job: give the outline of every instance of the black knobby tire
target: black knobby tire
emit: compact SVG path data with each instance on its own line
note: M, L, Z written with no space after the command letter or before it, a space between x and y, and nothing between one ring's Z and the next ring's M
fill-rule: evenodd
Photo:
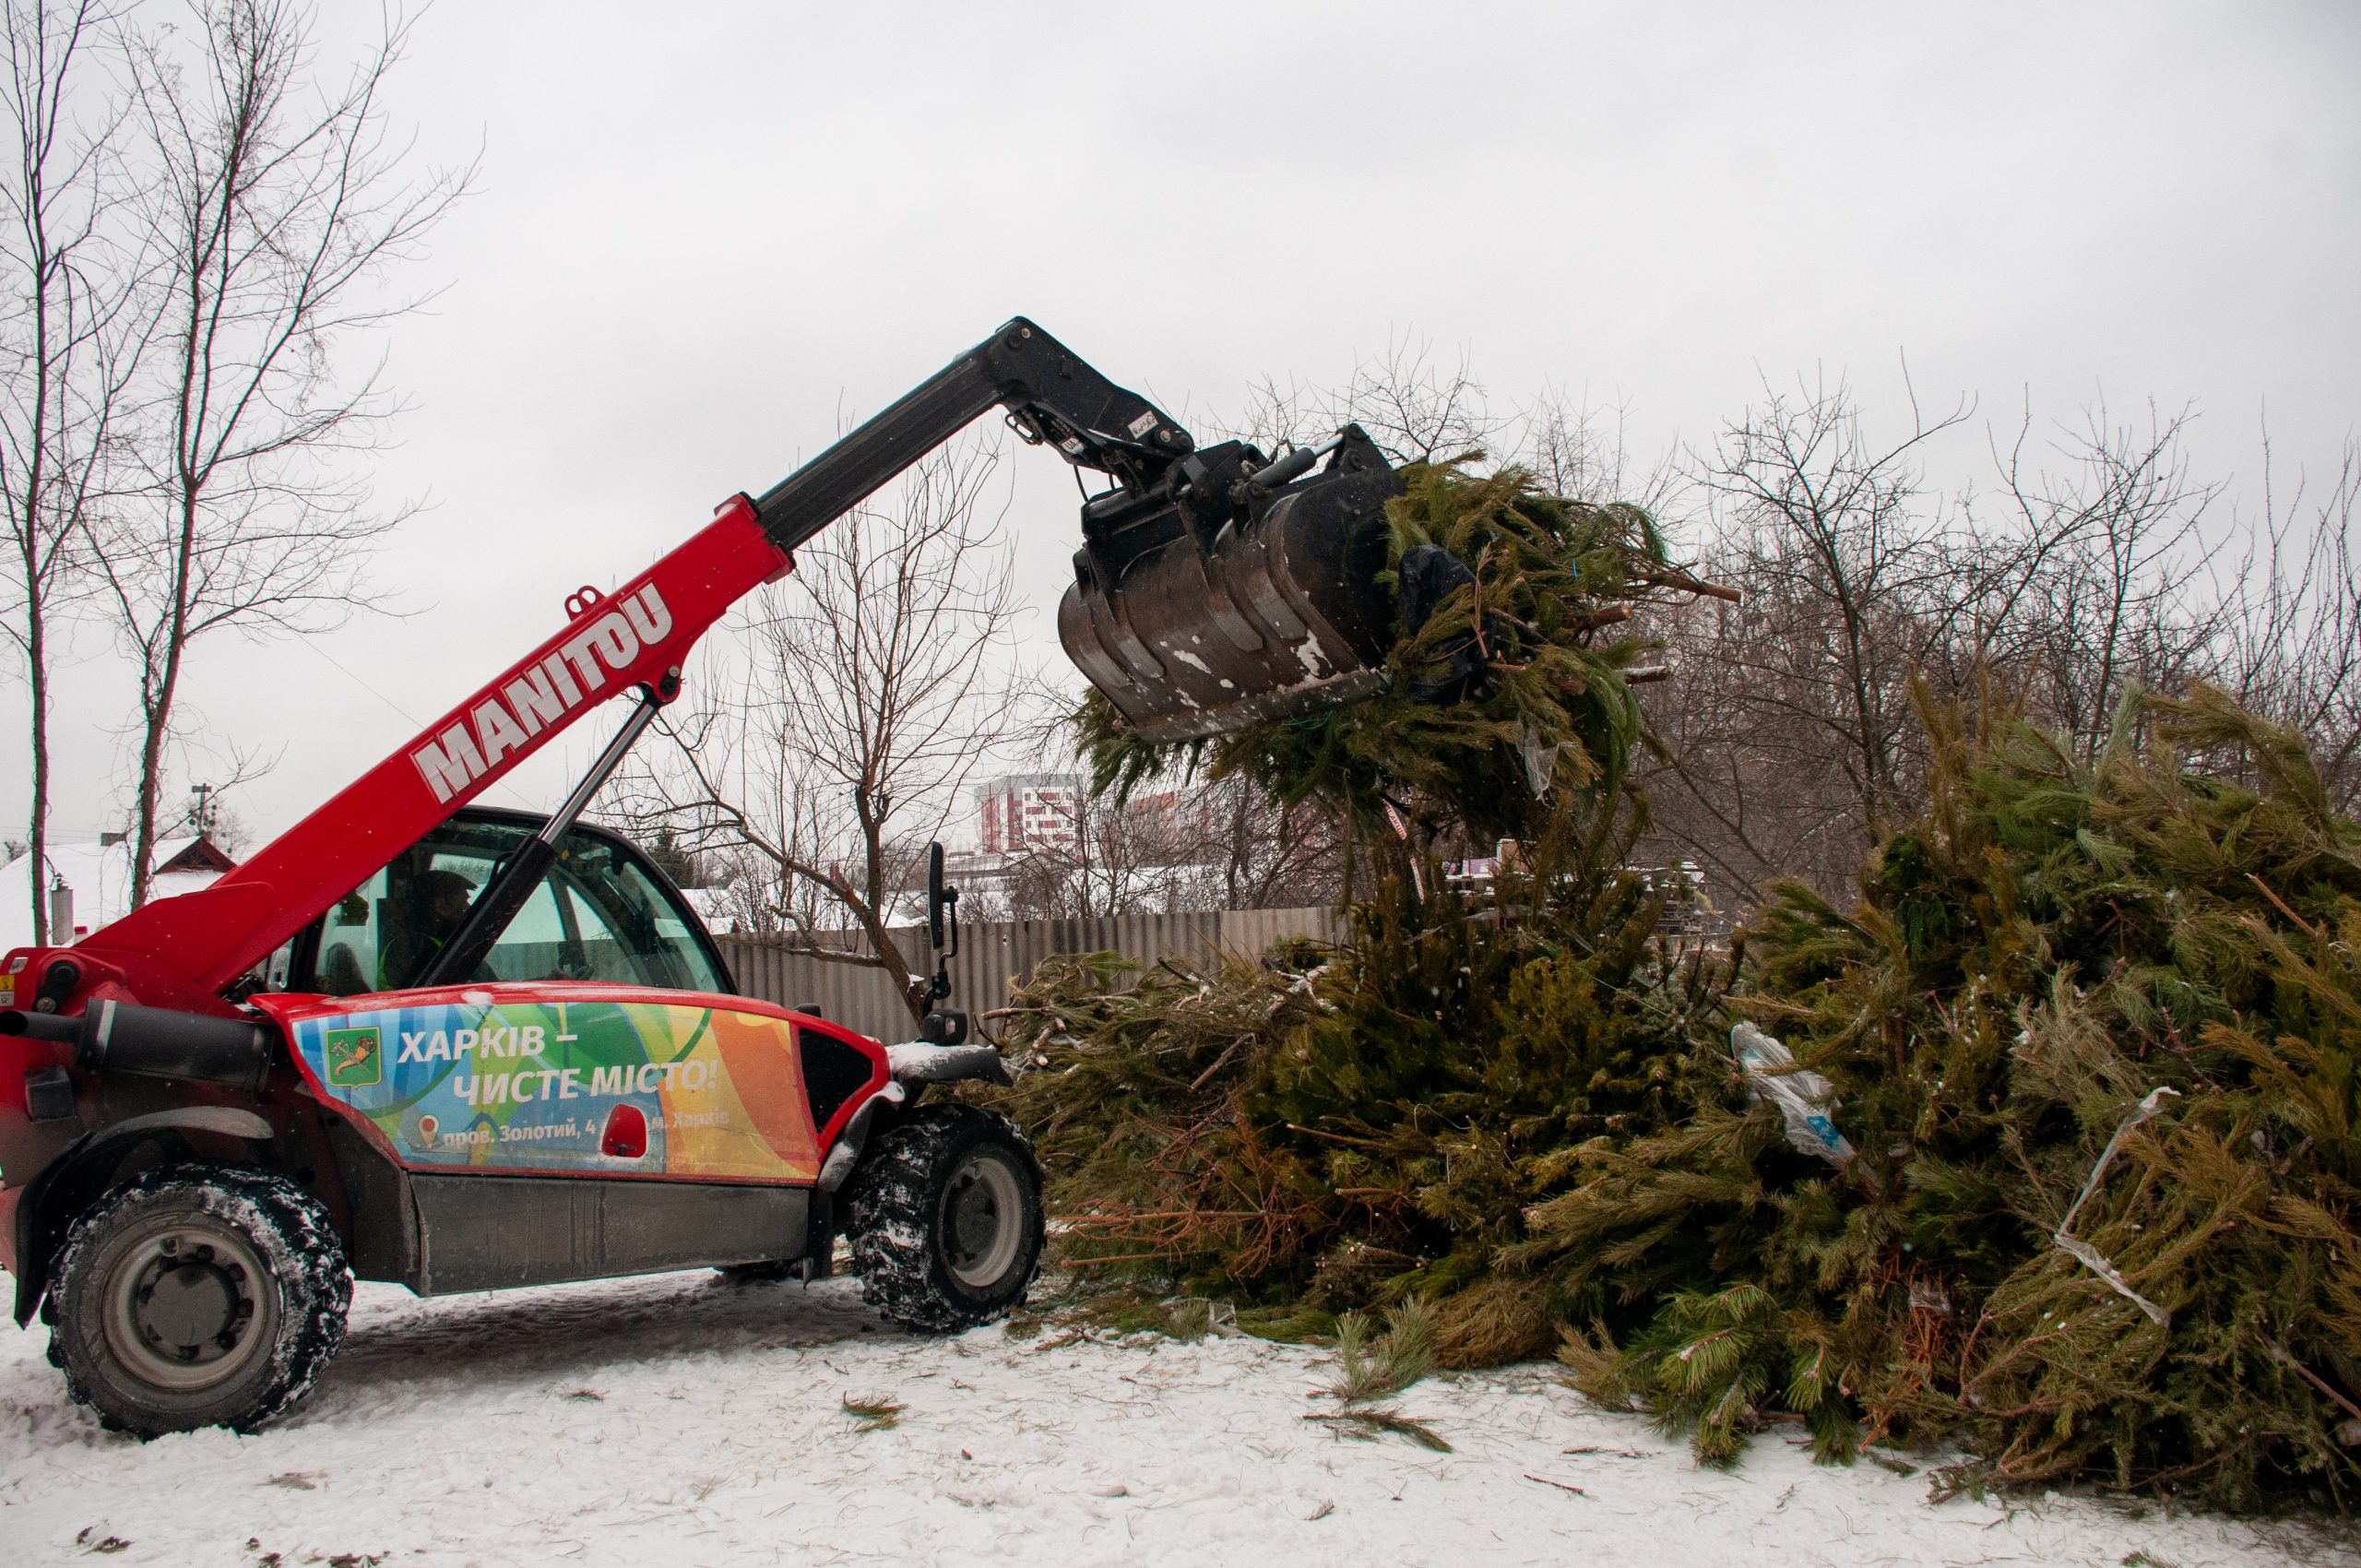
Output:
M853 1260L864 1301L901 1324L926 1332L954 1332L992 1321L1021 1302L1038 1268L1045 1236L1039 1166L1025 1135L1006 1118L977 1107L948 1103L925 1106L875 1139L854 1176L848 1217Z
M63 1366L71 1396L96 1410L103 1426L146 1438L216 1425L251 1431L303 1398L342 1342L352 1280L339 1239L323 1206L284 1177L255 1170L186 1164L157 1168L110 1193L72 1226L53 1276L53 1358Z

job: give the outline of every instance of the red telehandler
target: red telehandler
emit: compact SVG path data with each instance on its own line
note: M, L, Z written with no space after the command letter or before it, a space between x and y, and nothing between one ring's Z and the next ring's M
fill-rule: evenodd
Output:
M1082 506L1083 543L1058 621L1068 654L1145 736L1185 739L1354 699L1380 688L1395 606L1376 579L1386 560L1382 505L1403 481L1357 426L1274 459L1237 441L1200 449L1185 429L1019 317L759 497L732 496L706 528L613 593L575 592L564 627L211 887L148 905L72 946L13 950L0 965L0 1261L14 1277L17 1323L42 1313L70 1390L109 1426L144 1436L219 1424L251 1430L300 1400L340 1343L352 1278L399 1282L421 1296L710 1265L825 1275L845 1234L868 1301L908 1326L944 1332L991 1320L1024 1297L1044 1239L1038 1166L1014 1125L977 1107L922 1098L931 1084L1007 1075L991 1047L967 1043L965 1016L940 1007L901 1045L742 995L682 895L642 851L578 816L658 711L679 694L691 647L739 598L791 569L793 550L995 404L1020 435L1114 481ZM472 806L480 793L609 697L633 703L615 738L551 816ZM937 955L957 923L936 859L928 908Z

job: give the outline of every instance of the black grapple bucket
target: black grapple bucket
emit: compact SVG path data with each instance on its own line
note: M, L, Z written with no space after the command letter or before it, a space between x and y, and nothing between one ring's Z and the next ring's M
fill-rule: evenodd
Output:
M1385 500L1403 492L1403 481L1357 426L1333 440L1267 464L1254 448L1232 442L1190 455L1151 494L1109 492L1084 506L1085 548L1075 555L1076 580L1061 600L1058 632L1068 654L1145 740L1174 741L1217 734L1366 697L1384 689L1383 657L1394 636L1394 597L1375 580L1386 563Z

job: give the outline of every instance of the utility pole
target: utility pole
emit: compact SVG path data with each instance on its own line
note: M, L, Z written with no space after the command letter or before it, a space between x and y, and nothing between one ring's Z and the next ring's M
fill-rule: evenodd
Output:
M218 788L208 783L191 785L190 793L196 798L189 814L189 819L198 835L209 838L218 812L218 802L215 798Z

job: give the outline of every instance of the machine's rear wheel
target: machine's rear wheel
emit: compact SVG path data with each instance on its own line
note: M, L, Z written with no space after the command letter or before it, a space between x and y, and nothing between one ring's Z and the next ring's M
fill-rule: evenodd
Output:
M1038 1268L1044 1235L1040 1170L1025 1137L1008 1119L973 1106L927 1105L879 1137L855 1177L850 1213L853 1262L866 1301L899 1324L931 1333L965 1329L997 1318L1021 1301Z
M285 1178L252 1170L181 1165L148 1171L110 1194L74 1225L56 1264L52 1350L75 1397L96 1410L104 1425L146 1438L219 1424L250 1431L302 1398L341 1342L352 1283L340 1243L322 1206Z

